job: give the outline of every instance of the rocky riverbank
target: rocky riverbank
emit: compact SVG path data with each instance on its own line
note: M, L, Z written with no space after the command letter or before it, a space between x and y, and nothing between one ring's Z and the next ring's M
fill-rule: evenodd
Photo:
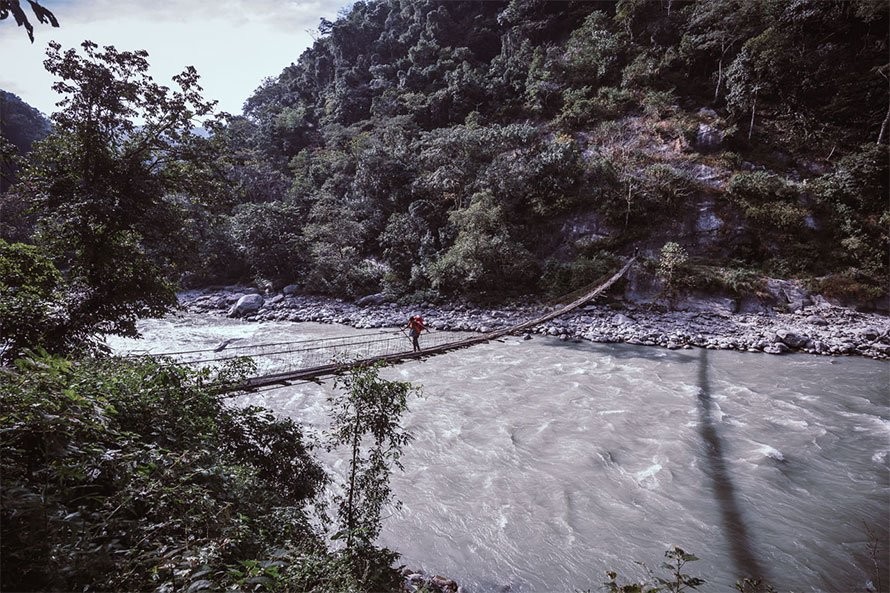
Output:
M859 355L879 359L890 359L890 316L859 312L817 299L814 303L786 312L767 310L750 313L732 313L718 301L688 301L680 305L684 310L655 310L645 306L630 304L620 306L592 304L535 328L534 333L552 336L565 340L586 340L594 342L619 342L677 349L697 347L775 354L802 352L819 355ZM251 321L280 321L337 323L359 328L379 328L403 326L410 315L421 314L430 327L437 330L487 332L534 319L552 308L536 304L503 306L492 310L463 304L409 306L366 299L355 302L298 294L292 291L274 295L261 295L250 289L232 287L224 289L183 293L180 298L183 306L189 311L238 317Z

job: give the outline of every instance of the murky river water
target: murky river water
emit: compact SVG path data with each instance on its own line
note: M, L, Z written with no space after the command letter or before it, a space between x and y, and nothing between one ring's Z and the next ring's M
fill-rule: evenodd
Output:
M513 338L387 369L384 376L421 384L425 396L413 401L405 422L415 438L403 459L406 471L395 475L392 487L404 506L387 519L380 543L402 552L404 564L453 578L470 591L551 591L598 590L608 568L628 577L642 577L641 560L657 570L664 550L674 543L702 558L687 570L708 580L703 591L728 591L740 576L761 575L779 591L864 591L876 573L868 554L869 529L877 536L879 573L885 588L890 584L888 553L890 514L890 365L860 358L824 358L800 355L779 356L703 350L671 351L644 347L563 342L541 337L528 341ZM356 331L344 326L278 323L255 324L215 318L184 317L146 322L140 347L163 351L215 345L230 337L257 343L351 334ZM238 401L266 406L319 432L326 427L325 385L300 384L241 397ZM114 347L125 349L133 346L120 340Z

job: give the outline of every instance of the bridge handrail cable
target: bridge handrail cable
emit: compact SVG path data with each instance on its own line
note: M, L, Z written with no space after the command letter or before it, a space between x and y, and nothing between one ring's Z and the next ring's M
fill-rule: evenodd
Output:
M398 330L389 330L378 332L371 332L349 336L344 336L325 338L298 340L234 346L224 348L229 351L244 349L258 349L275 346L283 346L307 343L316 343L336 341L356 340L356 339L369 336L378 336L402 333ZM128 354L123 358L156 357L179 356L189 354L197 354L211 352L217 352L223 350L218 347L210 348L178 351L162 352L147 352L149 351Z

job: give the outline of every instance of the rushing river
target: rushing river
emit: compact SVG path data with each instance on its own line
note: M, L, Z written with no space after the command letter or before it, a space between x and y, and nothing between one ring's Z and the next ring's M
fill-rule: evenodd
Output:
M890 364L859 358L827 358L804 355L779 356L708 350L671 351L645 347L564 342L538 336L530 341L512 338L384 370L384 376L422 385L424 397L414 400L404 422L414 437L403 459L406 470L394 476L393 489L404 505L386 520L380 543L401 552L403 564L455 579L469 591L524 592L599 590L609 568L629 578L644 576L639 560L658 571L664 550L675 543L702 559L687 565L688 572L707 579L702 591L727 592L740 576L761 575L779 591L867 591L868 582L879 575L885 588L890 584L888 549L890 518ZM144 348L159 351L206 347L231 338L257 343L347 335L357 331L344 326L280 323L253 324L231 320L188 316L144 323L145 341L113 343L117 349ZM318 432L325 428L327 383L321 386L309 383L243 396L238 401L268 407ZM869 553L869 530L877 537L879 570L875 572Z

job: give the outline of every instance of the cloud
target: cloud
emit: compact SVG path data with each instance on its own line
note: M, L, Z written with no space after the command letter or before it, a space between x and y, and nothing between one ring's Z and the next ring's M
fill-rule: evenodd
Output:
M80 23L137 19L164 22L176 22L223 21L262 24L285 32L310 28L315 29L321 17L332 19L343 6L352 4L349 0L170 0L163 2L148 2L136 0L85 0L78 2L59 2L58 16ZM45 1L49 8L56 3Z
M42 69L46 43L52 39L67 47L76 47L87 38L101 45L113 45L120 50L147 49L153 77L163 84L189 64L195 66L200 75L205 97L218 100L220 110L239 113L244 102L267 76L276 76L312 43L310 32L316 30L320 17L334 20L341 9L352 2L345 0L189 0L170 0L163 2L146 2L138 0L42 0L42 4L55 13L62 25L57 30L35 22L35 44L30 44L24 32L7 22L0 23L0 56L13 56L0 70L0 88L13 92L44 113L51 113L58 98L50 89L54 79Z

